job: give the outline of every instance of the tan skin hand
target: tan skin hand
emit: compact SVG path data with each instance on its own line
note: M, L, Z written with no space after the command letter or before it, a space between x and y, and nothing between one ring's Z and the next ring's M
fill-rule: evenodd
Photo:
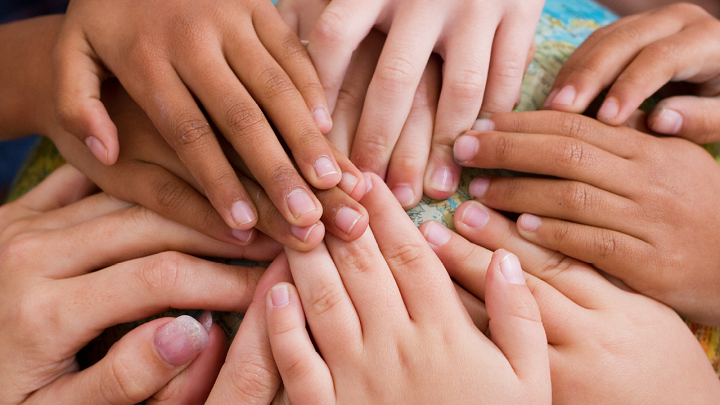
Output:
M715 203L720 197L720 166L704 149L684 139L652 136L627 127L612 127L580 115L556 112L530 112L495 115L490 122L495 131L468 133L457 141L455 152L465 166L499 168L549 176L545 178L529 177L477 178L470 185L471 196L491 208L523 214L517 222L522 236L533 242L586 262L620 279L637 291L663 302L691 320L708 324L719 324L720 256L718 252L720 216Z

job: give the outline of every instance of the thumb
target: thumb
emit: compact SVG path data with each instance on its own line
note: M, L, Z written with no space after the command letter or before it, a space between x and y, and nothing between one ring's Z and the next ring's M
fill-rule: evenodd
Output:
M501 249L493 254L486 277L486 289L485 300L489 323L490 334L493 342L504 354L520 380L535 387L540 398L551 395L550 375L547 340L536 301L526 284L524 275L518 259L515 255Z
M53 51L53 57L55 76L55 104L56 116L62 128L84 142L94 155L106 165L114 164L118 157L119 151L116 128L100 99L100 87L107 74L82 32L78 29L63 27Z
M656 133L681 137L699 144L714 142L720 140L720 115L716 114L720 107L720 97L676 96L661 101L648 118L648 126Z
M103 359L89 368L77 373L66 374L44 389L36 394L40 399L37 403L88 403L121 405L125 404L132 405L151 397L176 376L182 372L209 343L209 337L205 328L192 317L184 315L174 319L164 318L146 323L130 332L114 345Z

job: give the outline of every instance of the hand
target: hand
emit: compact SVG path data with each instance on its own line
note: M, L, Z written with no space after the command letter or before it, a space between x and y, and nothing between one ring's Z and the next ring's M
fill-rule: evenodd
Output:
M703 8L685 3L677 3L641 14L624 18L593 33L571 56L558 75L544 107L567 112L583 112L604 88L610 87L596 118L609 125L621 125L648 98L668 82L682 81L694 84L690 94L670 97L659 102L648 118L648 127L658 133L683 137L698 143L706 143L720 140L719 120L716 112L720 104L720 21L708 14Z
M317 189L328 189L340 183L342 171L327 140L321 135L332 126L322 89L310 59L300 41L284 22L268 0L218 0L198 2L190 0L113 1L72 0L54 51L57 113L64 128L86 143L92 152L105 164L115 163L119 153L115 127L100 99L100 83L111 75L116 76L149 117L203 190L226 224L234 230L247 231L257 223L258 213L250 195L223 154L220 143L208 117L239 154L287 222L298 227L311 226L322 217L322 206L297 170ZM291 150L296 169L268 122L273 123Z
M121 134L120 140L122 148L117 163L111 166L102 165L76 138L56 126L52 131L52 137L63 156L90 176L94 182L109 193L122 199L139 203L165 216L206 234L220 241L245 246L252 244L258 234L254 228L246 231L234 230L227 226L206 197L206 192L194 178L178 156L161 136L141 109L116 82L108 81L103 88L103 99ZM256 228L280 242L301 250L308 250L320 243L326 229L344 239L351 240L358 237L363 233L368 221L366 211L355 199L360 199L366 190L364 176L344 156L337 154L339 163L344 170L343 179L339 185L345 192L335 187L317 192L317 198L324 207L322 220L305 227L299 227L287 222L267 194L256 182L241 174L237 174L245 189L249 192L259 217ZM228 146L226 151L231 162L238 166L245 166L237 154Z
M232 257L245 257L243 249L219 242L140 207L103 194L83 198L96 189L87 178L71 166L64 166L22 198L0 208L0 327L0 388L3 404L60 403L88 403L133 404L153 396L149 404L164 401L175 403L204 401L224 360L226 344L224 334L205 314L201 323L187 316L157 319L134 329L113 346L101 361L80 371L76 353L108 327L145 318L171 307L243 312L248 306L252 292L264 269L239 267L210 262L169 250L181 250L194 255ZM277 244L258 241L251 247L255 257L267 259L277 253Z
M720 324L720 253L718 249L720 220L715 203L720 197L720 167L710 154L697 145L679 138L660 138L623 127L610 127L593 119L574 114L553 112L532 112L497 115L487 122L496 131L466 133L455 145L456 156L464 165L488 168L501 168L553 177L475 178L470 185L470 195L494 209L525 214L517 221L520 234L532 242L589 263L620 279L633 289L667 304L692 320L707 324Z
M590 266L523 239L515 229L515 224L498 213L473 201L461 204L454 216L454 224L460 235L451 232L438 222L430 221L421 225L422 231L453 279L476 297L486 300L490 314L491 297L485 269L495 258L491 250L503 248L516 253L523 265L528 286L536 299L547 336L551 372L553 404L647 404L714 403L720 396L720 383L700 345L679 316L669 308L645 296L618 288L600 275ZM688 264L682 262L676 272L693 270ZM626 259L638 262L632 252Z
M451 398L458 403L520 403L547 404L551 403L546 340L535 303L525 283L517 258L503 251L495 254L488 277L488 310L492 340L488 339L474 324L463 307L448 274L380 178L372 176L373 189L361 200L370 213L370 229L362 237L351 243L330 236L315 250L303 253L286 248L287 260L296 288L287 282L276 284L266 295L267 326L273 354L289 399L292 404L326 403L446 403ZM306 318L313 337L306 328Z
M544 1L484 1L455 0L439 2L419 2L411 0L377 0L366 2L339 0L281 0L278 6L287 21L309 42L307 48L316 68L331 110L335 107L353 53L374 26L388 35L367 92L362 113L352 145L351 160L361 169L375 172L385 178L396 145L411 111L418 87L432 53L437 52L444 61L443 80L435 117L432 144L424 177L424 192L432 198L447 198L456 190L460 176L460 167L452 160L451 145L460 133L471 128L480 111L491 113L510 111L518 99L527 55Z

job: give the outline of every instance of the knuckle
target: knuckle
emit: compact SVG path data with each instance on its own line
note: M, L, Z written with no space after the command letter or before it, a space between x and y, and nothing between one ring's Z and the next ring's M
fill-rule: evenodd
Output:
M171 292L186 284L189 280L189 275L186 256L177 252L163 252L147 259L139 269L137 276L141 285L146 289L152 292Z
M593 246L595 246L595 252L598 258L603 259L607 259L612 257L616 254L618 247L618 241L615 234L611 231L606 229L601 229L594 234Z
M293 167L281 164L272 168L270 175L271 184L277 185L282 188L284 184L287 188L287 186L295 183L296 178L298 175Z
M309 296L309 308L307 308L312 315L316 316L320 316L336 307L336 305L340 303L344 296L343 291L337 284L327 284L313 289Z
M386 133L382 132L382 128L378 128L373 125L373 127L367 129L361 137L358 137L356 141L359 145L352 148L356 151L362 151L363 157L372 159L373 157L384 156L390 151L390 147L388 144L390 136Z
M668 6L666 11L672 15L686 15L691 16L696 18L702 16L707 16L708 13L703 7L693 3L683 2L678 2ZM663 8L656 11L659 12L663 11Z
M188 186L180 180L174 177L172 178L166 178L157 183L157 187L153 187L154 198L158 203L161 210L175 212L181 209L187 203L191 196Z
M558 121L557 125L561 132L560 133L574 139L581 138L585 132L586 133L591 130L589 122L585 117L577 114L556 114L555 116Z
M361 111L364 103L365 95L364 91L358 84L350 82L344 82L339 91L335 109L343 112L350 113Z
M376 74L380 87L387 92L396 93L404 93L410 90L415 81L413 74L413 65L410 61L410 57L405 55L392 55L379 66Z
M342 42L342 40L347 33L346 22L342 15L338 13L336 9L326 9L319 17L314 29L314 33L317 38L324 42Z
M151 381L152 376L148 373L142 373L141 370L133 366L134 359L129 359L121 355L114 357L110 364L109 369L101 383L103 394L108 403L136 403L145 399L146 389L146 381Z
M386 261L390 266L394 266L410 268L424 266L426 261L427 256L424 253L427 246L411 241L394 246L387 246L384 253Z
M475 100L480 98L483 96L485 84L485 75L477 71L467 69L463 69L457 73L450 85L451 97L463 100ZM502 75L508 74L507 72L503 72L503 69L499 69L497 73L501 78L510 78Z
M591 154L586 148L584 143L575 139L569 138L560 138L552 141L551 149L557 163L562 167L568 169L581 167L589 165L591 160Z
M271 66L261 70L258 76L258 82L260 85L261 93L268 98L275 98L292 92L295 88L287 75L278 67L274 66Z
M178 124L175 127L175 134L176 146L182 150L195 149L200 149L204 147L211 138L214 138L214 134L211 127L206 121L200 119L187 118L183 119L180 119Z
M344 272L350 274L369 273L375 271L376 267L371 262L368 258L373 256L375 253L368 247L364 245L355 245L350 248L341 248L336 250L335 254L337 255L338 259L337 263L342 263L344 267Z
M242 102L231 105L226 109L225 118L229 131L235 134L241 134L253 131L264 123L265 119L263 114L257 106L251 103Z
M267 399L268 395L277 391L279 383L277 375L274 369L270 369L267 365L274 364L274 360L259 353L245 353L241 356L225 364L230 364L233 368L233 372L230 373L230 383L233 388L232 392L240 399L263 400Z
M678 50L673 43L669 43L664 41L657 41L647 46L642 52L648 55L654 60L678 60L679 54Z
M5 245L0 253L0 262L4 264L8 269L13 268L18 268L17 264L22 266L19 267L25 267L28 263L32 263L32 259L40 252L43 251L43 245L39 239L27 234L24 235L16 236Z
M597 199L593 192L583 184L578 182L568 182L561 189L561 193L560 200L565 209L574 212L584 212L594 207L597 203Z
M491 147L496 161L495 164L497 165L501 165L504 163L509 161L513 155L516 147L509 137L500 134L493 136Z

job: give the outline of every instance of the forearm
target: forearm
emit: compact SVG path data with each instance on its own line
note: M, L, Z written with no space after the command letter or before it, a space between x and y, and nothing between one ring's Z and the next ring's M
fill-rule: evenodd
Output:
M53 77L51 53L62 22L62 16L55 15L25 20L0 26L0 99L0 139L10 139L34 133L47 133L54 122L53 99Z

